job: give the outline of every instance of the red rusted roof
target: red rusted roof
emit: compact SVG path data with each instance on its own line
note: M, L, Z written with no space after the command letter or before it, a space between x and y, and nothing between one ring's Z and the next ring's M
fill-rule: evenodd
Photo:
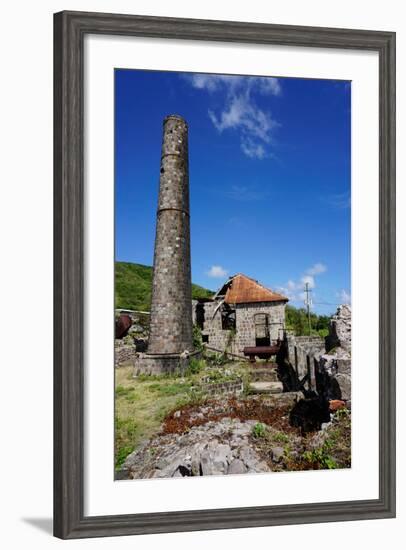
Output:
M269 289L263 286L256 281L242 274L238 274L231 278L227 285L228 287L225 296L225 302L231 304L261 302L271 302L282 301L287 302L288 298Z

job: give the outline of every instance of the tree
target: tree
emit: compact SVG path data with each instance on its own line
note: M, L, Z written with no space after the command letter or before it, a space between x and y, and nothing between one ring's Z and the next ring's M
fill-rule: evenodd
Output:
M298 308L288 305L285 311L285 320L286 328L293 331L296 336L308 335L308 327L307 312L305 308ZM330 319L327 315L318 315L311 312L310 316L312 331L312 335L324 337L327 336Z

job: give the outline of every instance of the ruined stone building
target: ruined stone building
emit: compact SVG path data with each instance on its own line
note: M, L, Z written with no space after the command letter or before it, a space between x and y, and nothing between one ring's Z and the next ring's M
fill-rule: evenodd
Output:
M285 325L285 308L288 298L261 285L257 281L242 274L237 274L229 279L218 291L212 299L204 299L193 302L193 322L201 328L203 342L210 348L222 352L226 351L232 354L243 356L244 347L257 346L272 346L279 338L283 339L283 332Z

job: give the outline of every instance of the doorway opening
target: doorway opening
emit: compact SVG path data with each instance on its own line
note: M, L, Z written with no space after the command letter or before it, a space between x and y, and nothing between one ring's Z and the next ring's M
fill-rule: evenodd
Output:
M269 318L268 314L263 313L259 313L254 316L255 328L255 346L270 346Z

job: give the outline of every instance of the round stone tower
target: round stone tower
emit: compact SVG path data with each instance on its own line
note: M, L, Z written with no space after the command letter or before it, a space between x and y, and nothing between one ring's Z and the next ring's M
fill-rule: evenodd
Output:
M149 341L147 352L141 362L143 372L159 372L173 370L179 363L179 355L193 352L191 277L190 240L189 189L188 164L188 129L186 121L181 116L171 115L164 119L160 174L160 179L155 242Z

